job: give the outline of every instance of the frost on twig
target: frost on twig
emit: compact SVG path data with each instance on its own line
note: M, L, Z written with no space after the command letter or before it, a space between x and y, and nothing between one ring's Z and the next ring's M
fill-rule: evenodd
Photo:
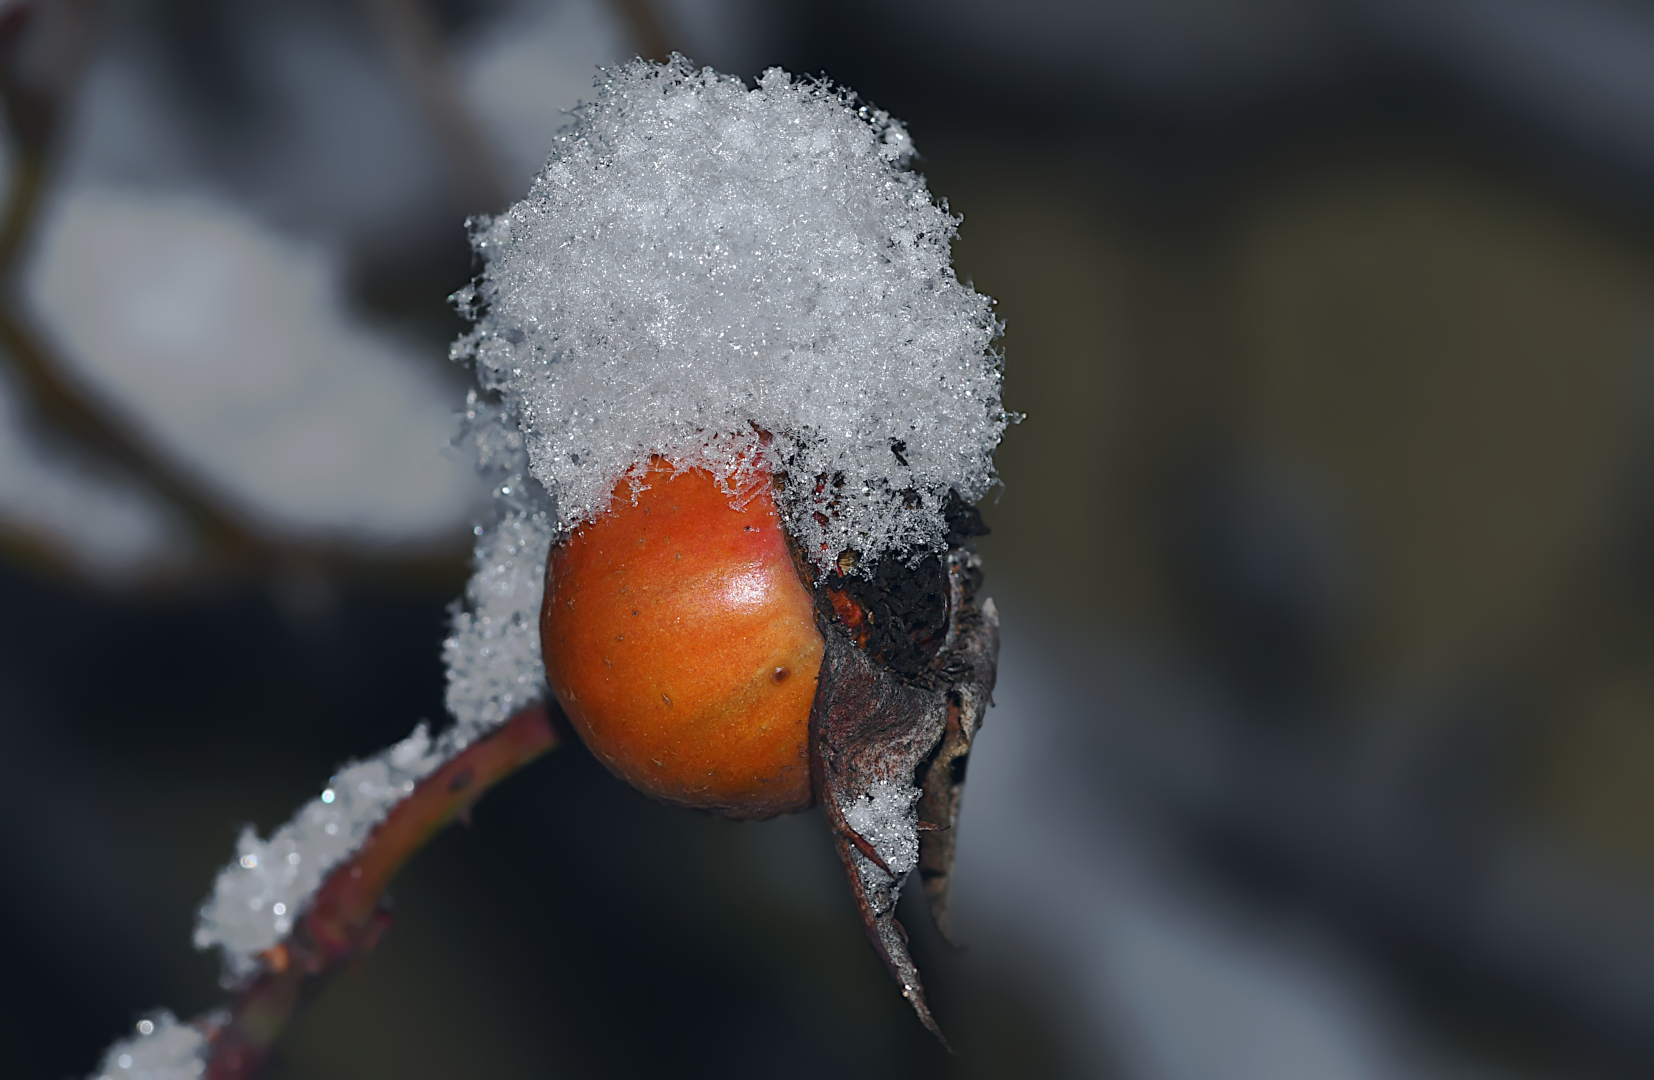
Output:
M452 739L433 741L423 723L408 738L377 755L340 769L321 793L264 841L250 827L243 830L237 844L237 857L221 873L199 915L194 940L197 949L220 948L226 982L234 985L261 968L263 954L283 941L329 872L355 852L392 807L412 793L417 783L452 755Z
M260 969L260 956L284 939L328 871L355 852L386 813L412 791L415 784L474 741L546 695L537 619L550 540L547 500L527 474L522 438L498 423L497 411L472 394L468 400L465 429L481 469L494 483L494 520L478 526L474 571L444 647L449 681L447 703L456 723L434 740L423 724L398 745L339 771L320 794L266 840L245 829L238 843L238 857L220 875L194 932L197 947L221 949L227 982L239 982Z
M463 603L455 607L451 634L443 644L448 675L447 708L462 726L485 727L544 697L546 692L538 618L552 533L553 508L542 487L529 474L525 437L504 416L500 407L486 403L474 389L467 397L464 438L476 454L478 466L492 481L493 519L474 528L477 536L473 576L467 584Z
M499 729L465 747L415 786L414 791L390 810L357 852L324 880L288 937L261 956L262 968L241 990L231 1012L214 1030L208 1080L249 1080L269 1053L305 990L341 965L373 947L390 922L380 900L392 876L439 829L462 814L495 783L558 744L559 737L544 710L530 709L516 715Z
M529 709L462 747L458 727L433 741L422 729L387 752L339 771L323 795L265 844L244 835L241 857L227 870L203 913L202 932L225 951L227 974L239 989L233 1007L184 1027L164 1016L140 1022L137 1036L113 1046L104 1064L105 1076L131 1075L167 1080L204 1074L210 1080L252 1080L308 987L376 943L389 922L380 900L392 876L437 830L462 814L497 782L558 744L559 736L544 710ZM335 858L347 835L355 835L350 852ZM114 1073L139 1066L165 1071Z

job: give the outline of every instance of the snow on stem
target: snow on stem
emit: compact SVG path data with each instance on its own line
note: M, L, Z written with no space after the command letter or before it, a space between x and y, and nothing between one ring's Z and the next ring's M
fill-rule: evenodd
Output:
M392 877L433 835L456 818L464 818L477 800L497 783L561 743L561 736L544 707L534 706L520 712L487 736L477 739L426 776L384 816L352 856L337 865L323 881L287 936L260 955L261 971L242 988L231 1007L181 1026L166 1013L139 1023L136 1036L118 1043L107 1052L98 1080L190 1080L203 1075L211 1080L248 1080L256 1075L303 997L340 966L372 949L391 923L380 901Z
M474 743L423 780L408 797L394 807L350 860L336 868L323 884L290 936L265 954L266 969L238 996L228 1021L213 1034L206 1073L209 1080L238 1080L254 1076L286 1024L304 991L348 960L373 948L390 923L379 902L392 877L439 829L465 814L483 793L519 768L559 745L560 737L543 707L533 707L519 713L494 733Z

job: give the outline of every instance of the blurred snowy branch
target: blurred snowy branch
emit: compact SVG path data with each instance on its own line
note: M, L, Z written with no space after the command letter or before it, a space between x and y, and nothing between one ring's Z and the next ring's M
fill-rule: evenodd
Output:
M457 576L462 532L481 494L467 467L450 449L457 401L450 379L412 359L403 343L360 321L340 303L336 259L327 249L285 238L216 195L156 196L87 173L71 116L88 105L94 132L110 103L106 93L78 102L109 11L95 3L13 4L0 19L0 88L8 123L4 162L10 178L0 228L0 447L0 549L53 572L105 582L177 582L199 575L270 573L308 578L414 572ZM476 209L495 207L501 190L486 139L472 120L421 4L377 3L381 26L446 160L460 199Z

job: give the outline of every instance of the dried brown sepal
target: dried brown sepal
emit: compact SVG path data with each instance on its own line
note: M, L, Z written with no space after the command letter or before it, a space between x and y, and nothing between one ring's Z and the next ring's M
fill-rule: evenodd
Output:
M992 691L997 661L998 621L991 601L976 604L979 559L967 546L955 546L942 561L927 560L900 577L887 571L872 579L880 594L870 597L866 577L854 584L840 577L818 590L817 623L826 644L810 725L811 763L814 792L825 812L869 938L923 1024L947 1045L926 1003L920 978L895 910L901 887L915 868L919 869L937 926L947 936L947 899L967 755ZM920 608L943 612L942 628L932 619L902 617ZM911 648L893 642L892 617L910 634Z
M919 820L938 827L920 833L918 870L938 932L950 945L954 944L949 917L949 899L958 823L969 752L991 698L996 679L999 617L991 598L978 605L974 595L978 558L973 551L954 551L949 558L950 611L949 636L944 652L952 666L953 682L944 734L923 775L918 810Z
M897 981L922 1023L942 1040L942 1035L926 1004L919 974L908 952L906 934L894 917L900 887L917 858L917 847L906 859L900 839L856 830L845 811L878 784L911 786L914 775L942 735L947 709L945 696L902 684L891 672L876 665L841 625L824 625L825 649L811 721L812 778L871 943Z

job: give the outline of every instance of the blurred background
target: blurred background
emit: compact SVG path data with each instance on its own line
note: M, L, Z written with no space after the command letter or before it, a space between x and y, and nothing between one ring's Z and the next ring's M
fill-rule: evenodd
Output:
M903 914L953 1058L920 1029L866 944L818 816L740 825L650 804L570 746L510 781L420 857L395 888L397 927L374 955L326 987L288 1035L271 1077L1097 1077L1157 1080L1628 1077L1654 1075L1654 6L1642 0L847 0L292 0L14 0L0 4L0 94L6 106L0 293L0 1037L17 1077L83 1076L138 1015L163 1004L187 1016L218 1004L217 961L190 950L193 915L243 822L274 828L342 762L441 715L440 639L464 577L479 484L447 449L467 375L445 358L460 325L444 299L474 272L462 221L519 197L599 64L672 50L749 78L770 65L830 76L909 122L932 188L964 216L956 261L1006 318L1006 400L1028 418L1006 436L983 549L1005 636L1000 688L972 764L954 906L963 953L942 945L917 904Z

